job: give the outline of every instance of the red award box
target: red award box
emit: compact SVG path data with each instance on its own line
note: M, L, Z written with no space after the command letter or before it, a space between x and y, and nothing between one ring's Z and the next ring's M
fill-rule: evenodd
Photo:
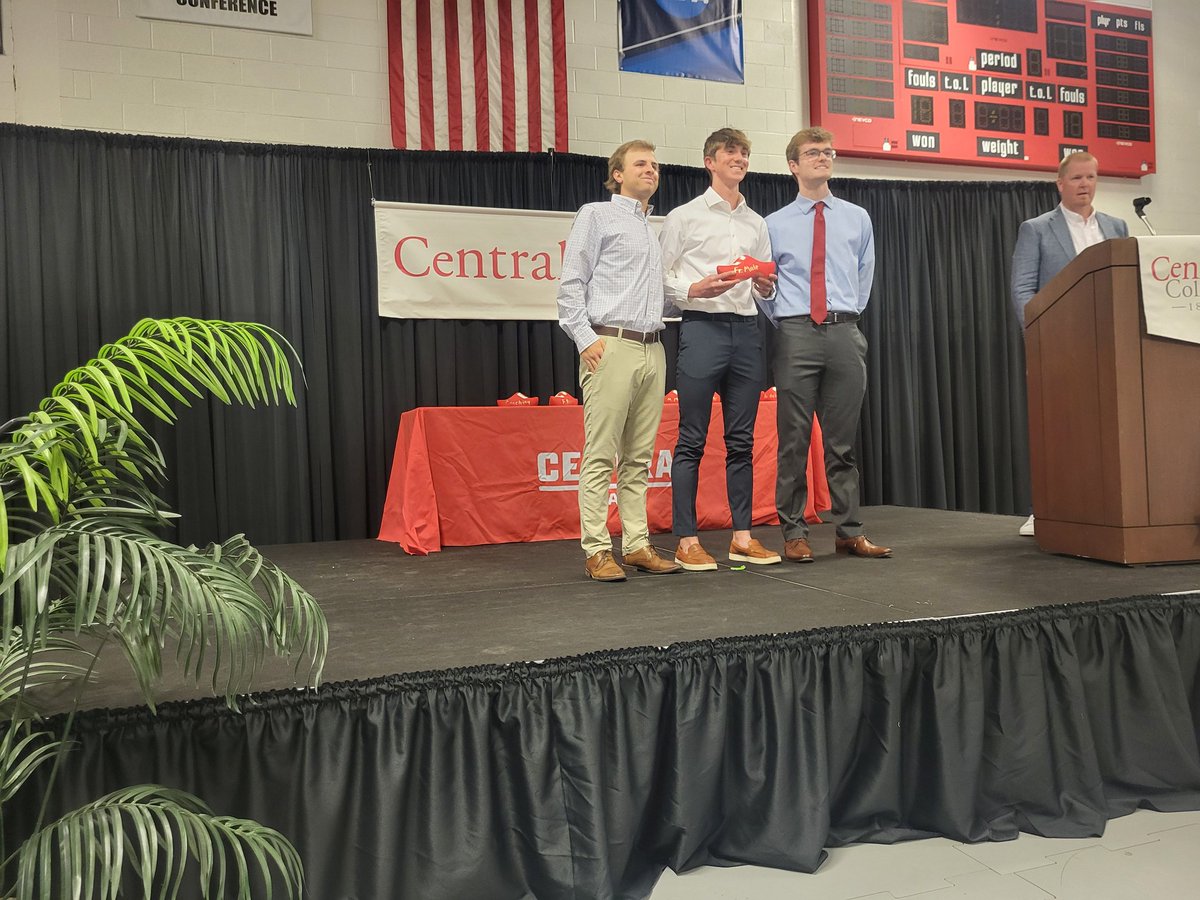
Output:
M535 397L530 397L518 392L507 398L497 400L497 405L505 407L523 406L528 407L537 406L539 403L539 398Z
M716 270L718 274L732 275L739 281L754 277L775 274L776 266L774 262L768 261L762 261L750 256L740 256L731 265L717 266Z

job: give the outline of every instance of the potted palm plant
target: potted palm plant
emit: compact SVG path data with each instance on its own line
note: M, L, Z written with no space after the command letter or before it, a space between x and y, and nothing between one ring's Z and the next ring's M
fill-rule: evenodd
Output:
M318 684L329 637L324 616L312 597L240 536L206 547L180 546L163 537L174 515L157 493L165 477L164 455L138 414L175 422L175 405L207 394L229 404L295 403L292 379L295 352L279 334L261 325L178 318L141 321L128 336L104 346L93 360L69 373L33 413L0 426L0 813L36 771L45 785L69 756L66 728L45 729L37 707L38 690L68 680L85 685L104 645L120 646L149 704L166 654L175 654L182 672L197 683L204 680L232 706L254 676L267 650L296 661L296 675ZM111 897L132 879L168 898L177 896L185 876L198 878L204 896L249 897L252 883L299 897L304 873L296 851L282 834L252 822L216 815L197 797L157 786L138 785L110 794L53 821L46 821L45 798L31 835L17 847L0 847L0 898ZM28 785L19 802L30 802Z

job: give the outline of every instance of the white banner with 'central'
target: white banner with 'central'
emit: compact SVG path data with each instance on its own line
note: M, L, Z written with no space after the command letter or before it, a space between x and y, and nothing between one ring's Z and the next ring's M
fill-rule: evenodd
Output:
M1139 237L1138 242L1143 308L1149 334L1200 344L1200 235Z
M372 201L375 213L379 316L424 319L557 320L558 316L556 299L564 251L575 213ZM654 230L661 229L662 217L650 217Z
M571 213L397 203L374 201L380 316L403 318L432 319L557 320L556 296L566 240L575 214Z

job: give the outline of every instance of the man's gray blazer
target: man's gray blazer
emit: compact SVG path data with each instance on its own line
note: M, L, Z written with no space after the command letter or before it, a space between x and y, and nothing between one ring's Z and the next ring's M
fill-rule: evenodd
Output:
M1067 222L1060 206L1047 213L1021 223L1012 261L1011 296L1019 325L1024 325L1024 308L1028 301L1073 259L1076 254ZM1096 211L1099 228L1105 239L1128 237L1128 229L1124 220Z

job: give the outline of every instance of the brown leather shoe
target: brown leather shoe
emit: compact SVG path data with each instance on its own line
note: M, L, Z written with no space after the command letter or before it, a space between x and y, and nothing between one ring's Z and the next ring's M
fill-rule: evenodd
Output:
M704 550L701 544L697 543L685 548L681 545L675 550L675 561L684 569L688 571L715 571L718 567L714 558Z
M624 565L633 566L641 571L651 574L668 574L682 571L681 566L673 562L668 561L659 556L653 547L648 545L624 555Z
M851 538L836 538L835 543L835 552L867 558L878 558L891 557L892 549L875 545L862 534Z
M616 563L611 550L602 550L587 558L585 565L585 571L592 580L611 582L627 580L626 574L620 565Z
M738 546L735 542L731 541L728 555L730 560L751 564L764 565L779 564L782 560L778 554L768 550L756 539L752 539L744 546Z
M808 563L815 562L811 548L806 538L786 540L785 545L784 555L787 560L799 563Z

